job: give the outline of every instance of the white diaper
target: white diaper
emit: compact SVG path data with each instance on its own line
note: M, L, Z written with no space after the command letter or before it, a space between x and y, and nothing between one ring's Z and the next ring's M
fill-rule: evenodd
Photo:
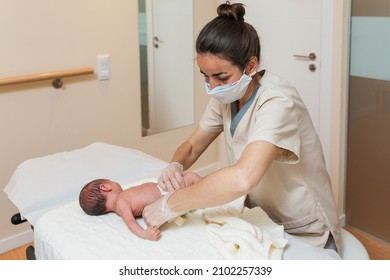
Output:
M164 191L158 184L157 186L160 191L162 196L163 196L169 193L169 192Z

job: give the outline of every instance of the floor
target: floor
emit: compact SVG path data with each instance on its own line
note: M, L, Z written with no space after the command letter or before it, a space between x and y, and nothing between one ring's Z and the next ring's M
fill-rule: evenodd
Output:
M360 230L349 226L345 226L344 229L345 229L354 235L365 247L368 253L371 260L390 260L390 244L384 242L379 240Z
M354 235L366 248L371 260L390 260L390 245L380 241L373 237L357 229L347 226L344 228ZM26 260L26 255L25 251L28 246L33 244L30 243L0 255L0 260Z

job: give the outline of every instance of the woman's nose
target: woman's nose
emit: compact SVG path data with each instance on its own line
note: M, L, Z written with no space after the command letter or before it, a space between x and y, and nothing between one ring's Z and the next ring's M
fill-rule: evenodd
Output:
M216 87L221 85L221 83L217 81L210 80L209 82L210 88L210 90L212 90Z

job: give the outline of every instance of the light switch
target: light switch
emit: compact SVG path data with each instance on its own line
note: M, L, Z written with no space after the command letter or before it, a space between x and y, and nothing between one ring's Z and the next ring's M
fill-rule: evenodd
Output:
M97 56L98 72L98 80L106 80L110 79L110 56L108 55L99 55Z

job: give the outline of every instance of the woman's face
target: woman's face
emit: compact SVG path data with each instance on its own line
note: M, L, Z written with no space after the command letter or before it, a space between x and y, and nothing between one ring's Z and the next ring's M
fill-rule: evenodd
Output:
M202 54L197 56L197 63L200 69L200 72L205 76L205 82L210 84L210 91L217 86L220 86L235 82L239 80L243 74L239 67L234 65L229 61L221 58L217 56L210 54Z

